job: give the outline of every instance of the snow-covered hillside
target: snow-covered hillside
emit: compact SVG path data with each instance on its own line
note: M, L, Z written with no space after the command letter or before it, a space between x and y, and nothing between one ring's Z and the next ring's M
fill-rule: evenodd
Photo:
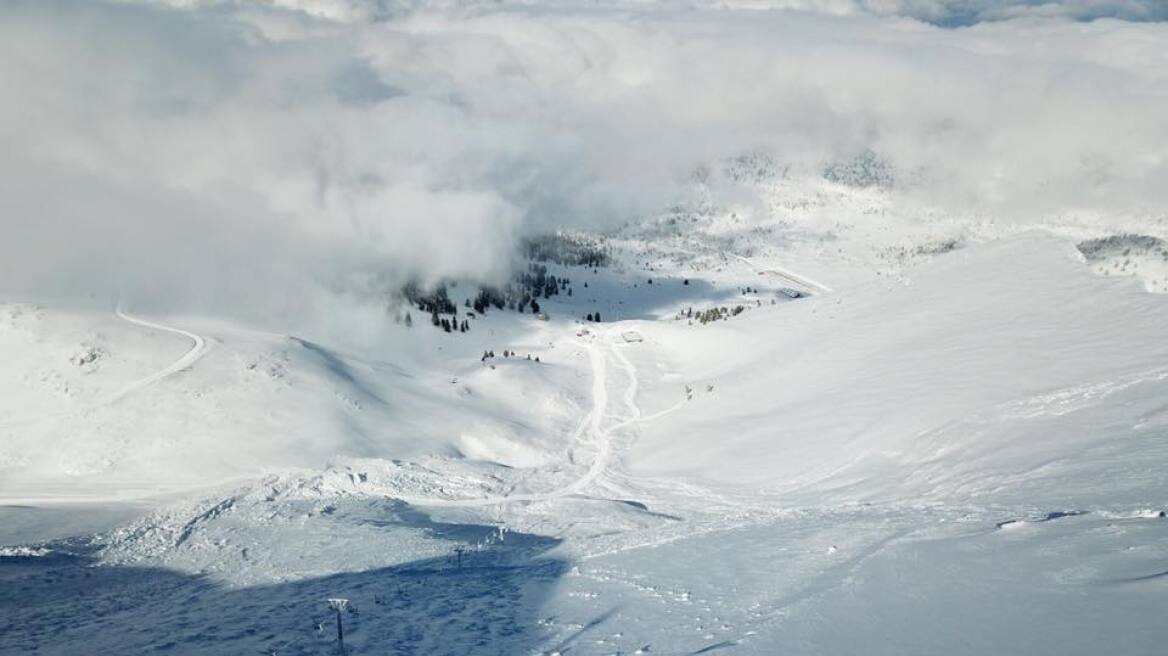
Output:
M643 655L1162 655L1168 635L1168 55L1168 4L1163 0L4 0L0 8L0 247L0 654L639 656Z
M486 312L467 334L393 324L383 342L340 345L306 335L277 335L218 318L147 315L132 308L5 305L6 404L0 576L18 594L4 597L4 650L327 653L335 643L326 597L349 597L346 644L352 653L806 653L1156 653L1164 637L1157 619L1165 594L1168 355L1166 298L1129 279L1099 275L1075 238L1081 228L1024 232L881 212L882 240L872 240L871 212L847 210L887 203L886 193L809 182L800 192L820 199L754 215L726 205L672 212L607 235L614 261L606 267L550 266L573 281L574 294L543 299L547 321L526 313ZM708 323L695 317L716 306L730 308ZM755 182L775 195L790 182Z

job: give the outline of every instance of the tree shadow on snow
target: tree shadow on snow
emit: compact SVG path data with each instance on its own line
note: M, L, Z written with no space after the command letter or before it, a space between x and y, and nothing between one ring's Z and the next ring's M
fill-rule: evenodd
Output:
M580 319L588 313L599 312L605 322L623 320L652 320L691 308L695 313L720 306L731 308L737 305L757 307L756 299L768 307L773 297L778 302L789 300L775 295L780 285L763 278L749 283L761 293L744 297L740 288L730 285L717 285L700 277L688 278L688 284L677 278L653 278L654 284L648 284L651 274L639 275L634 283L630 277L613 277L587 278L592 287L578 289L576 296L570 299L562 296L539 300L552 316L570 315Z

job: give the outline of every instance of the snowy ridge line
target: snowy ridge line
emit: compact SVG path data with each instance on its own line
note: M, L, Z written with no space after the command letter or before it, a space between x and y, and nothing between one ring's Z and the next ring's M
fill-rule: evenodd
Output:
M150 375L130 384L107 399L102 405L114 403L134 392L149 386L186 369L192 365L206 353L206 343L204 338L197 334L183 329L139 318L125 312L120 301L114 312L118 317L132 324L151 329L177 334L191 339L193 343L192 347L180 358L168 366Z
M822 293L830 293L834 290L828 286L779 266L772 265L767 268L760 268L749 259L739 255L735 254L732 256L751 266L759 274L769 274L778 276L794 284L803 286Z

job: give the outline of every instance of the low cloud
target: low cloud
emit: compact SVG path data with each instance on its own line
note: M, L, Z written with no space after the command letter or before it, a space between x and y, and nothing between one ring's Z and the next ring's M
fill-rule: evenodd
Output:
M0 5L0 78L9 101L0 105L0 273L7 294L128 295L158 304L287 315L306 312L322 298L348 295L373 299L405 278L505 276L520 235L559 226L602 227L651 212L683 195L692 172L704 163L761 149L808 173L870 149L893 165L910 192L942 205L986 207L1019 216L1040 212L1162 210L1168 200L1168 26L1160 3L1124 0L1007 3L995 0L777 0L762 11L730 11L677 3L620 6L562 2L546 6L325 1L124 3L14 0Z

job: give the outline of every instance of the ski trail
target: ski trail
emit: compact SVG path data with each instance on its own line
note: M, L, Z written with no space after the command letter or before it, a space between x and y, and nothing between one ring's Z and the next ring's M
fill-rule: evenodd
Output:
M687 403L688 399L683 399L672 406L647 416L643 415L641 410L634 400L638 389L638 379L636 369L629 359L625 356L622 350L628 346L613 345L613 352L623 368L628 372L630 383L624 395L625 404L631 411L631 416L610 427L608 431L614 431L634 423L651 421L672 413L680 409Z
M125 312L120 305L114 311L118 317L130 323L143 327L181 335L192 340L193 345L184 355L168 366L152 374L127 385L120 390L106 398L71 411L36 416L13 418L0 422L0 427L9 428L51 420L61 420L91 411L117 402L129 395L188 368L206 353L206 343L204 338L194 333L182 329L153 322L132 316Z
M585 345L588 352L593 375L592 395L593 399L593 407L586 419L590 435L598 447L598 452L587 472L580 478L564 486L546 492L515 494L469 499L441 499L392 494L393 498L415 505L438 507L476 507L496 505L507 503L542 501L574 494L591 482L603 471L606 465L610 448L606 433L599 428L607 407L606 372L606 363L603 355L592 342Z
M624 400L625 406L629 409L631 414L629 418L625 422L633 422L641 419L642 413L635 399L638 388L638 381L636 369L631 362L625 355L620 347L614 344L611 346L613 353L627 373L629 378L629 383L624 395ZM614 429L618 426L624 425L623 422L617 424Z
M684 406L685 400L649 417L642 417L641 412L635 401L638 385L637 370L606 333L605 338L608 349L628 373L629 383L622 398L634 416L602 429L601 422L605 416L608 403L607 378L607 363L605 354L592 342L586 343L593 375L592 393L594 406L586 419L590 436L597 449L597 453L587 471L579 478L563 486L546 492L515 494L469 499L441 499L395 495L393 498L415 505L435 507L478 507L520 502L533 502L550 500L578 494L606 471L612 456L612 433L632 424L656 418L677 410Z
M125 397L143 388L147 387L188 368L204 355L206 350L206 343L204 338L197 334L179 328L158 323L135 317L125 312L119 303L115 313L118 317L130 323L143 327L180 335L191 339L193 343L192 347L180 358L168 366L148 376L131 383L98 405L107 405L115 403Z
M805 287L823 293L830 293L833 291L830 287L806 277L786 269L773 265L765 269L759 267L747 258L739 255L732 255L747 264L760 274L772 274L784 279L791 283Z
M600 426L608 403L606 384L607 374L607 364L603 353L600 353L594 344L589 344L590 361L593 371L593 382L592 391L594 403L588 430L598 447L598 452L585 475L568 485L543 495L537 494L519 495L521 496L555 498L577 493L601 474L606 466L611 447L608 431L602 431Z

